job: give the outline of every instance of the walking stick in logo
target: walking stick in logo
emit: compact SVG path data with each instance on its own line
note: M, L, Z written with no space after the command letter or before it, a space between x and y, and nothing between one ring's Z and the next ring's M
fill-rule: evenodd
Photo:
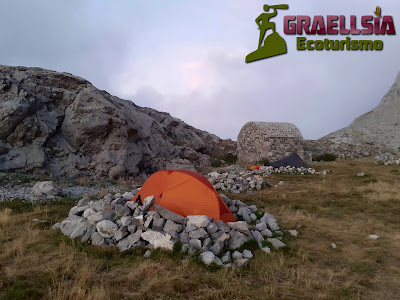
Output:
M289 8L287 4L282 4L280 5L275 5L271 6L265 4L263 8L265 12L268 12L270 8L274 11L271 13L263 13L258 16L255 21L257 24L260 31L259 41L257 50L251 53L246 56L246 63L270 57L287 53L287 49L285 40L276 32L275 27L275 23L269 20L277 15L277 9L287 10ZM273 31L264 40L265 34L270 28Z

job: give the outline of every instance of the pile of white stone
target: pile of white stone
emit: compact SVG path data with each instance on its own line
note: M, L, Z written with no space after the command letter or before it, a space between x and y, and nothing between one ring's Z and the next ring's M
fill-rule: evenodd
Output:
M389 165L400 165L400 158L395 156L395 155L390 154L386 153L387 154L381 154L376 156L375 159L378 164Z
M206 175L206 177L213 185L216 190L220 190L229 192L234 194L238 194L242 192L247 192L251 193L255 190L261 190L265 186L269 186L271 185L260 176L252 174L251 172L240 172L239 174L233 173L226 173L211 172Z
M263 176L266 176L272 174L294 174L305 175L309 174L316 175L323 175L327 174L330 170L316 171L314 168L296 167L287 166L283 167L275 168L271 166L260 166L260 167L257 171L257 169L250 171L254 174L259 174Z
M244 192L251 193L255 190L260 190L266 186L271 186L269 182L262 178L262 176L267 176L273 174L299 174L303 175L307 174L320 175L326 175L330 170L326 170L318 172L314 169L301 167L300 168L287 166L285 167L275 168L271 166L260 166L259 170L246 171L239 167L233 167L225 169L225 172L221 173L215 171L207 174L206 177L213 185L215 189L229 192L234 194L238 194Z
M17 199L25 200L29 202L33 202L42 201L42 202L56 200L65 197L71 197L76 198L81 197L84 195L93 195L99 193L100 188L74 185L70 186L60 186L51 181L38 181L32 186L32 182L25 183L21 182L13 182L5 177L9 174L4 174L0 173L0 179L6 178L0 185L0 202L5 201L11 201ZM119 190L118 186L109 186L107 190L112 190L116 191Z
M268 213L258 213L255 205L248 206L239 200L232 200L221 194L221 197L236 217L246 221L230 222L216 221L204 215L196 215L184 217L156 204L153 196L146 197L141 205L137 202L131 201L137 190L123 194L108 195L97 201L91 201L87 198L81 199L76 206L71 209L68 217L60 223L54 224L53 229L61 229L62 233L71 238L78 238L83 242L104 246L116 246L122 251L138 247L145 247L150 249L146 252L146 256L151 255L151 249L160 248L172 250L175 244L180 242L182 251L190 255L200 252L200 259L207 264L215 263L222 266L244 266L253 255L250 250L245 249L241 252L236 250L249 240L254 239L262 251L270 253L269 245L276 249L286 246L281 240L282 232L276 222L276 218ZM154 206L154 210L149 209Z

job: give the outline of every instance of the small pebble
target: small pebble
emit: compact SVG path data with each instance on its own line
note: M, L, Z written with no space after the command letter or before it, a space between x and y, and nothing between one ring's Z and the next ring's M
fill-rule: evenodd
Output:
M370 240L371 239L375 239L375 240L379 238L379 236L377 235L369 235Z

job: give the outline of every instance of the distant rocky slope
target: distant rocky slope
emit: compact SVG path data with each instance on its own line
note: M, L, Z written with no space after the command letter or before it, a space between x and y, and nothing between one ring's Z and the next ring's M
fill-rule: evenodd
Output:
M375 109L355 119L349 126L323 137L316 141L306 141L306 150L316 155L328 152L336 154L340 157L347 158L357 158L388 153L395 155L399 155L400 151L400 72L393 85Z
M129 101L120 99L96 88L86 80L70 74L35 68L0 66L0 170L34 171L57 177L70 177L87 176L97 178L127 178L143 172L152 172L166 168L186 168L203 167L211 164L211 153L224 152L228 147L235 148L229 141L223 141L216 136L192 127L166 113L147 108L140 107Z

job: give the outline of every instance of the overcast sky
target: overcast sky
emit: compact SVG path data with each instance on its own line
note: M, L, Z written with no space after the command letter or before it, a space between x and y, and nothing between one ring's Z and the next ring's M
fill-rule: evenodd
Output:
M391 86L400 68L399 52L400 44L400 4L398 0L376 2L367 0L351 1L298 1L270 2L269 4L289 4L289 10L280 10L274 19L277 31L287 42L288 54L248 64L244 60L247 54L257 49L259 32L254 20L261 13L264 2L257 0L179 0L126 1L76 0L55 1L51 0L2 0L0 4L0 64L34 66L73 73L89 80L98 88L141 105L167 112L198 128L214 133L223 138L236 139L241 127L248 121L290 122L298 126L305 138L315 139L346 126L356 117L374 108ZM345 51L341 52L315 51L296 51L296 36L283 35L283 15L358 15L372 15L377 4L381 5L383 15L393 15L397 36L351 36L352 39L383 39L384 51ZM305 36L309 39L345 39L345 36Z

